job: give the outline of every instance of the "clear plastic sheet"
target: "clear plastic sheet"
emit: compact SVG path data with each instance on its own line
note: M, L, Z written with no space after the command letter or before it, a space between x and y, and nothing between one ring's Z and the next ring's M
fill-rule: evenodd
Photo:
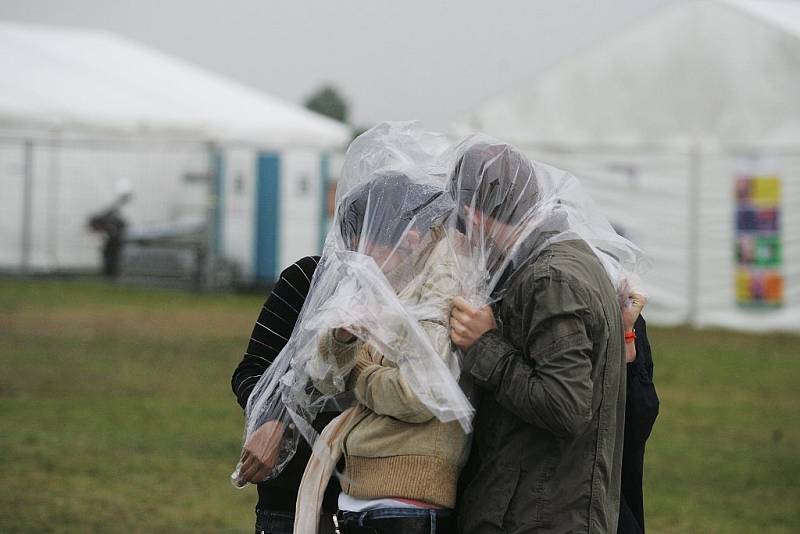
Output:
M472 264L467 272L477 269L483 273L484 280L472 285L476 289L472 297L476 305L500 300L504 288L502 282L551 244L562 241L582 240L589 244L602 263L619 295L621 304L626 306L631 292L644 292L638 275L649 266L644 253L635 245L617 233L593 201L584 191L576 177L563 170L529 159L513 146L483 134L475 134L464 139L453 148L449 156L453 169L450 180L450 189L457 206L452 235L463 234L470 245Z
M336 214L308 295L290 340L252 391L246 410L245 440L266 421L279 421L283 436L272 477L290 460L301 437L313 443L318 435L311 424L321 411L334 407L344 409L354 402L346 393L347 378L356 362L354 357L361 343L369 344L398 367L406 384L433 415L443 421L457 421L469 432L473 409L457 382L459 374L458 356L450 344L447 328L451 298L461 292L455 269L454 251L447 239L446 227L455 209L447 188L447 178L441 155L447 147L443 137L423 131L416 123L381 124L355 140L348 151L337 195ZM347 348L333 338L335 329L358 336ZM231 478L239 486L239 465ZM332 351L319 350L328 345L336 345ZM343 353L341 358L329 354Z
M347 385L359 346L366 343L394 364L418 400L442 422L458 421L468 433L473 409L458 383L460 369L458 353L448 338L449 313L454 296L462 296L477 306L501 300L505 281L552 243L578 239L586 241L601 260L624 305L631 291L642 292L637 275L644 264L642 251L617 234L571 174L529 159L512 146L479 133L451 145L443 135L424 131L418 123L382 123L356 139L348 150L337 194L337 211L306 301L289 342L253 390L246 409L245 440L266 421L279 421L279 453L270 477L275 476L292 457L300 438L313 444L318 435L311 424L322 410L347 408L355 403ZM239 485L239 465L231 478Z

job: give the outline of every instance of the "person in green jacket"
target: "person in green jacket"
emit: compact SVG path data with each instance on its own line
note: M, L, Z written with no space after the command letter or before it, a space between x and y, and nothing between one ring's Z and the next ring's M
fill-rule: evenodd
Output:
M466 533L580 532L589 533L615 532L618 519L625 402L625 353L620 303L607 261L583 238L573 210L581 208L564 197L578 181L566 173L529 160L515 148L486 136L472 136L459 145L451 185L460 213L460 226L487 264L492 306L477 307L458 297L451 311L451 339L463 352L463 370L480 392L469 471L463 475L457 511L460 531Z

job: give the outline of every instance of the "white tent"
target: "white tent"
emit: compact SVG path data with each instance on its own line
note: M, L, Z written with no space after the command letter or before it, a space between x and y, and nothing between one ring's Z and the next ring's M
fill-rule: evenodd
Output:
M237 262L246 277L270 278L284 264L318 249L326 157L329 152L342 149L351 136L347 126L267 95L121 37L102 31L0 23L0 179L3 185L0 201L0 268L44 271L90 267L97 263L97 238L85 230L87 215L112 202L115 184L122 180L133 183L134 200L124 209L132 225L164 223L207 212L208 184L201 177L214 175L211 180L217 253Z
M571 170L579 177L608 215L650 254L655 266L645 278L650 295L647 315L661 324L689 322L697 326L715 325L744 330L800 330L800 3L765 1L702 0L675 3L577 56L566 59L517 92L492 99L454 125L454 134L478 129L515 143L534 157ZM750 209L777 211L777 223L768 236L762 228L746 227ZM748 253L736 254L744 242L776 247L774 253L759 256L759 265ZM747 191L768 191L765 198L755 198Z
M210 139L251 141L263 144L296 144L326 148L337 147L347 141L349 133L342 124L274 98L160 52L108 32L0 23L0 125L73 129L89 132L138 133L147 132L203 134Z

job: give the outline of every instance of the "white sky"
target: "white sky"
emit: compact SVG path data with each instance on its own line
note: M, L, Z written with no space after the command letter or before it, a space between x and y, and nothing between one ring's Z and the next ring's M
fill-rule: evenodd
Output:
M494 95L533 80L538 73L569 54L587 47L675 0L469 0L447 1L425 0L312 0L1 0L0 19L109 29L274 95L298 103L322 83L331 81L351 103L351 121L364 127L381 120L422 119L430 128L444 128L448 121Z

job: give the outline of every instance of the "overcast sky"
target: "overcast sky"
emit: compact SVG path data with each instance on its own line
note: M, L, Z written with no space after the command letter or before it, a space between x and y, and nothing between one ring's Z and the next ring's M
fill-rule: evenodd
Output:
M584 49L670 3L682 0L516 0L512 1L358 0L275 1L253 0L1 0L0 19L109 29L287 100L299 103L315 88L328 81L341 90L350 103L352 122L365 126L381 120L420 118L431 128L444 128L449 121L490 97L534 80L537 74L560 59Z

